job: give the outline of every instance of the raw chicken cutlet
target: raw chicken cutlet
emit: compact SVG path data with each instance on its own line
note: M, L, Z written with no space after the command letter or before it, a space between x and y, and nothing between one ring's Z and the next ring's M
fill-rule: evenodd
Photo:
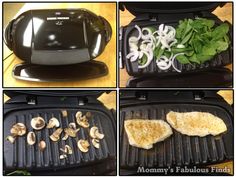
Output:
M151 149L155 143L159 142L164 140L172 134L172 130L170 126L165 121L161 120L149 120L137 119L133 119L131 120L125 120L124 124L125 130L128 136L129 144L136 147L146 149Z
M166 118L168 123L176 130L181 133L190 136L198 136L203 137L208 135L212 135L215 136L227 131L227 127L222 119L210 113L206 112L187 112L185 113L175 112L172 111L168 113Z

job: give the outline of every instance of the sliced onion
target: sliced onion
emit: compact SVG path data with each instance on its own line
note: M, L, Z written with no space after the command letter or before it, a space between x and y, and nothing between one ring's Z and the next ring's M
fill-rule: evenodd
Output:
M163 61L158 61L157 64L157 66L164 67L166 67L168 65L167 62Z
M140 27L137 25L135 25L135 28L138 30L139 34L137 38L139 41L142 35L142 32Z
M130 43L134 44L138 44L139 39L137 37L133 36L132 35L129 39L129 44L132 44Z
M142 28L142 38L142 39L146 40L144 39L150 39L152 35L152 33L150 29L148 28ZM146 34L143 34L146 30L148 33L149 34L144 35Z
M166 56L162 55L164 56L161 56L159 60L164 60L166 62L170 61L169 60Z
M140 60L143 56L143 52L141 50L139 53L139 58Z
M186 47L182 44L178 44L177 47L178 48L184 48Z
M146 44L142 44L141 43L140 48L141 51L146 50L147 46Z
M144 51L142 51L144 55L145 54L147 57L147 62L143 65L140 66L139 64L138 68L141 69L146 68L151 62L153 59L153 52L151 48L150 50Z
M136 61L138 59L139 53L138 51L132 51L134 52L130 52L126 57L128 60L129 58L131 62Z
M159 32L165 31L164 30L164 24L160 24L162 25L159 25Z
M181 70L180 70L174 66L174 62L176 57L180 55L184 55L184 53L177 53L179 54L175 54L172 59L172 66L177 72L181 72Z

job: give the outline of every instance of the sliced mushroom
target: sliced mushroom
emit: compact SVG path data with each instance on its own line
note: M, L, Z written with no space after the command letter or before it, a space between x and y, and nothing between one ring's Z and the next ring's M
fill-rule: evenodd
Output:
M86 114L85 114L87 118L91 118L92 116L91 112L86 112Z
M7 140L11 143L14 143L16 138L16 137L11 136L7 136L6 139Z
M78 111L75 116L76 118L79 117L79 118L82 117L82 112L80 111Z
M63 136L62 140L67 140L69 136L69 135L65 133L64 138Z
M84 152L88 152L89 148L88 148L90 145L88 141L86 140L81 139L81 141L80 139L77 143L77 145L80 150L80 151Z
M104 134L100 133L99 134L98 127L94 126L90 129L90 136L95 139L103 139L104 138Z
M46 142L42 140L41 140L38 145L41 152L42 151L46 148Z
M60 136L63 130L62 128L57 128L50 137L51 140L56 142L57 141L60 139Z
M52 128L61 126L60 125L60 123L57 118L53 117L49 120L48 126L47 124L47 128Z
M76 137L77 131L71 128L65 128L64 131L68 136L72 137Z
M92 139L92 143L94 147L98 149L99 148L100 148L99 140L97 139Z
M88 128L89 127L89 123L86 121L79 121L78 124L84 128Z
M60 152L61 151L66 154L72 154L72 152L73 152L71 147L69 145L65 145L65 146L64 150L63 148L60 148Z
M76 128L76 124L74 122L70 122L72 123L69 123L68 127L75 130Z
M88 128L89 127L89 123L86 117L84 116L82 117L76 117L76 121L78 125L82 126L84 128Z
M62 111L62 115L64 118L68 116L67 110L62 110L61 113Z
M31 133L30 131L27 135L27 143L30 145L34 145L36 142L36 138L35 133L31 131Z
M59 157L61 160L67 158L67 155L65 154L61 154L63 155L59 155L61 156Z
M17 123L13 125L10 131L13 137L14 136L22 136L26 134L26 126L22 123Z
M72 154L73 153L72 149L69 145L65 145L65 152L68 154Z
M36 130L40 130L44 128L46 124L43 118L41 117L36 117L31 120L31 124L32 128Z

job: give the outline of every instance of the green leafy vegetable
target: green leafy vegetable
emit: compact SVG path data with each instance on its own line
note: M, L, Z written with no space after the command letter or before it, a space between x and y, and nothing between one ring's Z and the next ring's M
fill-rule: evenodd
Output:
M138 60L138 64L140 65L144 65L147 61L147 56L145 55L144 54L142 58Z
M228 49L230 41L227 35L229 31L229 24L224 23L214 28L215 24L216 23L212 20L202 18L198 18L194 20L189 19L185 19L180 21L178 26L176 29L176 39L178 40L178 44L171 50L174 54L182 52L186 54L179 56L176 58L181 64L186 64L191 62L200 64L210 60L217 54ZM185 48L175 48L179 44L184 44Z
M25 170L17 170L15 171L14 171L10 173L7 174L7 176L30 176L31 174L31 173Z

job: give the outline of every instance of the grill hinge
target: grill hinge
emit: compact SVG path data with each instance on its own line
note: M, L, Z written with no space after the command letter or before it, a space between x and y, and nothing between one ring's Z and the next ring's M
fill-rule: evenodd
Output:
M32 105L36 105L36 98L34 97L29 96L25 99L27 99L27 104Z
M79 99L78 102L79 106L81 106L85 105L85 101L83 99Z
M201 101L204 97L204 93L202 92L194 92L194 100L197 101Z

